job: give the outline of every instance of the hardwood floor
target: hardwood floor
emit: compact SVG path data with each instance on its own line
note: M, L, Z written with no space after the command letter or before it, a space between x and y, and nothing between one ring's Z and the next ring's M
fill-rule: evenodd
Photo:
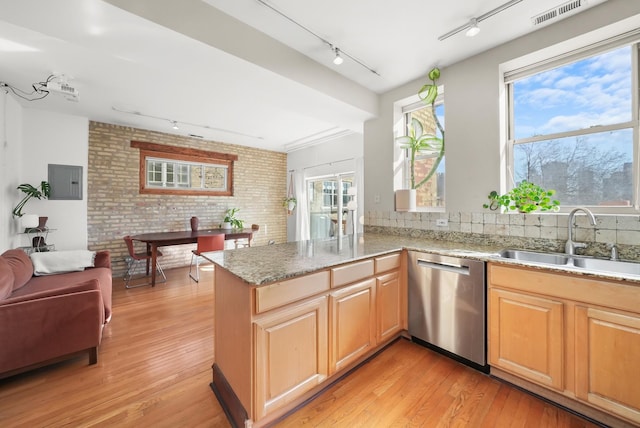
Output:
M210 388L213 347L213 298L212 274L204 265L199 285L189 280L187 267L167 271L168 281L153 288L147 287L126 290L118 278L114 281L112 322L106 326L97 365L88 366L88 357L81 357L0 381L0 427L229 427L226 417ZM319 396L305 407L279 423L279 427L307 426L320 427L436 427L443 426L466 427L594 427L590 423L500 382L405 340L401 339Z

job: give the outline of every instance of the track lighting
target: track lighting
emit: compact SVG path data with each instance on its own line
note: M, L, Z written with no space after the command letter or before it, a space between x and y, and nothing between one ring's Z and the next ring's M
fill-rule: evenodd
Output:
M480 31L480 29L477 24L477 19L473 18L474 19L471 19L469 23L469 27L465 33L466 37L473 37L477 35Z
M179 130L179 128L176 121L172 121L172 128L175 130Z
M339 65L343 63L345 57L346 57L355 62L373 74L380 76L380 74L360 60L347 52L336 47L329 41L314 31L291 18L265 0L256 0L257 2L271 10L285 19L316 38L323 43L329 46L331 50L336 54L333 60L334 64Z
M340 50L336 47L335 49L334 47L335 57L333 60L333 63L337 65L339 65L343 63L343 59L340 55Z
M524 0L510 0L500 6L474 18L473 18L468 22L454 29L439 37L438 40L442 41L454 35L464 31L467 37L472 37L480 33L480 28L478 27L478 23L483 21L515 5L523 1Z

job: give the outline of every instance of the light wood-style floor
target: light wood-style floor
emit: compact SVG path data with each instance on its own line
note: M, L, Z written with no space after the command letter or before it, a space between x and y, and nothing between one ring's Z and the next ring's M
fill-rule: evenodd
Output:
M210 387L213 346L212 309L214 300L211 271L202 270L200 285L188 280L188 269L175 269L167 272L168 282L156 286L125 290L121 280L114 280L114 318L105 329L97 366L88 366L88 357L82 357L0 381L0 427L230 427ZM278 424L282 427L304 426L323 427L594 427L590 423L498 381L405 340L400 340L326 391L305 407Z

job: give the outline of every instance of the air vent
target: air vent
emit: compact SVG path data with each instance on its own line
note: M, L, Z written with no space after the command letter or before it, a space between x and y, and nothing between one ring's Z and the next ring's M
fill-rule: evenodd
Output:
M548 10L531 18L533 26L535 26L552 21L556 21L574 14L578 12L582 8L586 7L588 1L584 0L573 0L555 7L555 8Z

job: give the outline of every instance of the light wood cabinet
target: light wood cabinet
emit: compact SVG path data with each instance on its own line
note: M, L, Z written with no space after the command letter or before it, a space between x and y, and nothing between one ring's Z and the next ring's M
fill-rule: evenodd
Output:
M640 286L619 281L607 280L584 276L489 263L488 267L489 301L488 322L489 361L493 374L513 382L523 379L526 383L519 385L597 419L609 418L606 423L616 426L640 425Z
M358 359L376 346L376 314L375 305L376 281L372 278L331 292L329 296L331 315L330 374L340 370Z
M322 389L381 348L385 343L378 340L390 341L399 336L406 327L406 295L406 275L400 272L405 265L406 252L396 252L316 271L305 275L263 285L250 285L224 268L216 266L214 279L215 301L215 317L213 381L212 386L225 410L236 426L268 427L280 417L300 405ZM378 313L383 319L378 324ZM382 299L378 301L378 289Z
M495 289L490 292L490 336L489 361L490 365L504 369L534 382L560 390L563 390L563 344L563 303L552 299L532 296L526 294Z
M578 398L607 411L620 415L640 425L640 316L633 314L579 305L576 309L576 330L577 334L576 355L576 394Z
M255 380L256 418L260 419L273 410L283 406L324 381L328 375L328 349L327 345L328 319L328 304L325 295L304 303L288 307L255 319L254 324L256 376Z
M376 289L377 337L378 343L383 343L393 338L404 329L404 317L407 311L402 309L405 301L403 297L403 289L399 272L395 271L376 278Z

